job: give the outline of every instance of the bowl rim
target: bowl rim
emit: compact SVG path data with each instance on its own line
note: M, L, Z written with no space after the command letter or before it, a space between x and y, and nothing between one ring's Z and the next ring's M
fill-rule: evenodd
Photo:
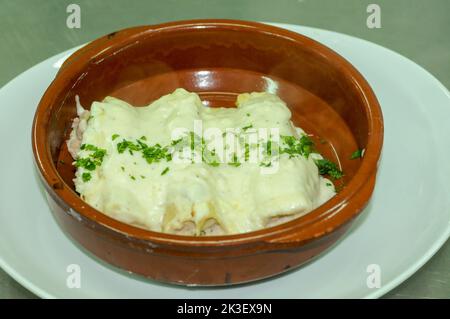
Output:
M153 25L132 27L108 34L95 40L73 53L64 63L54 79L43 95L37 107L32 126L32 147L36 166L49 194L69 207L69 214L76 214L125 236L129 239L164 244L199 247L208 246L234 246L263 241L267 243L293 243L297 245L333 231L348 222L360 212L367 202L372 192L372 188L361 203L352 209L344 209L354 196L375 178L383 142L384 129L381 108L375 95L367 81L351 63L330 48L304 35L278 27L262 23L239 20L223 19L198 19L177 21ZM216 236L184 236L153 231L126 224L110 217L87 204L60 176L53 162L48 145L47 126L51 113L49 109L53 103L59 87L63 87L90 60L115 48L120 49L126 43L138 43L137 39L150 36L155 33L179 31L197 28L210 28L240 30L250 30L270 36L280 37L303 46L323 56L354 85L364 104L368 129L367 143L360 167L344 189L322 205L305 215L279 225L245 233Z

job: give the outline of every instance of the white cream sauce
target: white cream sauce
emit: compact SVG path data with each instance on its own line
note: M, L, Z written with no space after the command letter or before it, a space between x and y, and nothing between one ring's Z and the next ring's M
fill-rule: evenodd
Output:
M204 129L212 127L223 129L250 125L254 128L278 128L281 135L298 136L304 132L291 124L291 114L284 102L275 95L264 93L243 94L238 97L237 108L208 108L203 105L198 95L182 89L178 89L145 107L134 107L123 101L110 97L105 98L103 102L94 102L91 107L90 117L81 133L79 128L74 127L75 136L68 141L69 145L78 137L81 144L91 144L106 150L102 164L93 171L89 181L83 181L82 174L87 171L81 167L77 169L75 181L76 190L86 202L100 211L118 220L151 230L194 235L223 233L227 234L242 233L264 228L276 218L291 215L296 217L308 213L335 195L335 190L331 183L320 175L313 159L320 155L290 158L285 154L280 157L278 170L272 174L261 174L261 167L255 163L244 162L238 167L223 164L214 167L205 163L178 163L167 161L149 164L139 152L118 154L117 143L124 139L134 141L145 135L147 144L171 144L173 130L180 127L193 130L194 120L202 120ZM76 157L88 156L89 151L75 149ZM86 114L79 110L85 120ZM160 174L168 168L167 174ZM113 140L115 133L120 136Z

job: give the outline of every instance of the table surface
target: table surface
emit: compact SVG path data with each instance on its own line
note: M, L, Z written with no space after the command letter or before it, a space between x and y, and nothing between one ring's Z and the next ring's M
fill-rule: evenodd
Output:
M392 49L409 58L428 70L448 88L450 87L450 20L448 16L450 9L450 0L425 1L421 0L275 0L132 0L121 0L0 0L0 87L25 70L53 55L119 29L135 25L152 24L173 20L200 18L228 18L297 24L331 30L362 38ZM450 298L450 242L449 240L433 258L408 280L385 296L385 298ZM21 286L0 269L0 298L37 298ZM66 24L67 16L66 7L73 2L81 7L81 29L69 29ZM367 16L367 6L373 2L381 7L381 29L369 29L366 24Z

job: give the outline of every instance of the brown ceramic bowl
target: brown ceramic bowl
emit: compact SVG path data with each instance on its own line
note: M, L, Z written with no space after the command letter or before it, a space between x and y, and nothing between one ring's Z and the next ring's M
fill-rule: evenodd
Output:
M325 250L344 234L354 219L366 205L372 193L383 140L383 126L381 110L375 96L367 82L351 64L330 49L304 36L282 29L258 23L229 20L193 20L132 28L112 33L96 40L74 53L64 64L42 98L36 112L33 126L32 139L35 160L47 192L52 212L62 229L89 251L112 265L156 280L186 285L225 285L247 282L279 274L300 265ZM72 180L74 171L65 144L75 113L75 95L79 95L82 105L89 107L93 101L101 100L108 95L116 96L136 105L145 105L180 86L198 93L209 106L232 106L238 93L254 91L270 91L278 94L291 108L294 122L319 138L327 140L326 144L318 143L320 149L326 156L339 160L346 174L342 190L333 198L307 215L281 225L253 232L229 236L193 237L167 234L149 231L122 223L103 214L88 205L75 192ZM358 148L366 149L363 160L349 160L350 154Z

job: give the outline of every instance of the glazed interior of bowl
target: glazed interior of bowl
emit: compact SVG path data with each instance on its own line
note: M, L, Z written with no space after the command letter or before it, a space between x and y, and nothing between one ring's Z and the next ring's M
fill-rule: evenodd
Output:
M200 94L205 105L212 107L222 106L233 107L237 95L244 92L263 91L274 93L286 102L292 112L293 122L314 136L318 150L332 160L339 162L345 174L343 181L348 186L366 160L349 160L354 150L366 148L367 154L373 153L370 165L376 166L382 142L372 147L369 138L373 132L373 104L378 105L367 84L351 65L329 49L305 37L273 27L250 23L223 20L211 22L199 21L134 28L114 33L95 41L76 53L66 61L53 84L47 93L47 115L40 125L45 126L46 138L43 142L59 178L52 187L72 188L72 196L76 196L73 183L74 171L65 143L71 128L71 122L76 116L75 95L79 95L82 106L89 109L92 102L101 100L107 96L114 96L137 106L143 106L180 87ZM363 183L362 178L369 178L373 172L368 167L359 183Z

